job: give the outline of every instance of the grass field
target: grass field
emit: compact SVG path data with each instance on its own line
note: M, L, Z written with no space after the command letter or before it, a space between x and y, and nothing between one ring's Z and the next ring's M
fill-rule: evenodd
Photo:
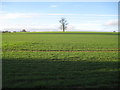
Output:
M57 32L50 32L52 33L46 32L39 33L37 32L27 32L25 33L6 33L2 34L2 47L3 53L2 57L3 67L3 88L47 88L54 87L59 88L63 87L72 88L92 88L97 87L95 88L104 87L113 88L118 87L119 83L119 78L118 80L120 70L118 67L118 49L119 51L118 44L118 33L116 32L112 33L108 32L109 33L103 32L105 33L93 32L67 32L63 33Z

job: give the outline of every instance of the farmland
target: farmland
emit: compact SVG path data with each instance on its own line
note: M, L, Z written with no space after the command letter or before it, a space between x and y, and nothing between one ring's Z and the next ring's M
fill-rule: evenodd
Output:
M66 32L62 33L58 32L28 32L24 33L6 33L2 34L2 47L3 55L2 53L3 71L3 88L46 88L55 87L59 88L63 87L72 88L91 88L98 87L96 88L103 87L112 87L110 88L118 87L119 83L118 77L118 73L120 70L118 67L118 36L117 32L112 33L108 32L100 33L92 32L94 33L88 32Z

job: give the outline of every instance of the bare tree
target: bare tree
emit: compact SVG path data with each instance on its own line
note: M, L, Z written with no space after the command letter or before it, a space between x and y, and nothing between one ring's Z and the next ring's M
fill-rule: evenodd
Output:
M65 18L61 18L61 20L59 21L61 24L60 28L63 30L64 33L67 28L67 24L68 26L67 20Z
M24 29L23 28L21 32L28 32Z

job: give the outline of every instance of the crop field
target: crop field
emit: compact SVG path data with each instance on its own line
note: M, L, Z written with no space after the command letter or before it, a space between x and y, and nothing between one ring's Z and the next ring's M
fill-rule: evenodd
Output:
M118 78L120 69L118 67L118 54L119 50L118 45L118 33L116 32L112 33L108 32L109 33L103 32L105 33L93 32L94 33L88 32L66 32L62 33L58 32L28 32L22 33L3 33L2 36L2 61L3 71L2 75L3 79L3 88L97 88L101 87L114 88L118 87L120 83Z

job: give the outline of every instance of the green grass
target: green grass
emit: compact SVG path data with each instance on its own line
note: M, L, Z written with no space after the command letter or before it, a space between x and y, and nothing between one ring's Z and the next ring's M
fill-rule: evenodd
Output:
M73 32L72 30L72 32L68 31L64 32L60 32L56 31L57 32L15 32L16 33L26 33L24 34L29 33L38 33L36 34L40 33L38 34L43 33L50 34L48 33L52 34L50 33L56 33L54 34L59 33L57 34L62 33L64 34L65 33L78 34L84 34L82 33L89 34L95 34L93 33L98 34L118 34L118 32L81 32L77 31ZM13 33L14 33L14 32L13 32Z
M3 34L3 41L2 45L3 53L2 57L3 59L3 88L47 88L54 87L58 88L65 87L71 88L72 87L77 88L81 87L82 88L95 88L104 87L113 88L118 87L119 83L119 74L118 74L120 70L118 67L118 52L30 52L33 50L37 51L40 50L118 50L118 35L106 34L74 34L71 32L73 34L38 34L40 33L35 34L28 32L30 33L11 33L7 34L7 33Z
M37 34L39 33L35 34L20 34L16 33L18 34L3 34L3 51L6 50L88 50L105 49L114 49L118 48L118 35L102 35L84 34L86 35L82 34Z

